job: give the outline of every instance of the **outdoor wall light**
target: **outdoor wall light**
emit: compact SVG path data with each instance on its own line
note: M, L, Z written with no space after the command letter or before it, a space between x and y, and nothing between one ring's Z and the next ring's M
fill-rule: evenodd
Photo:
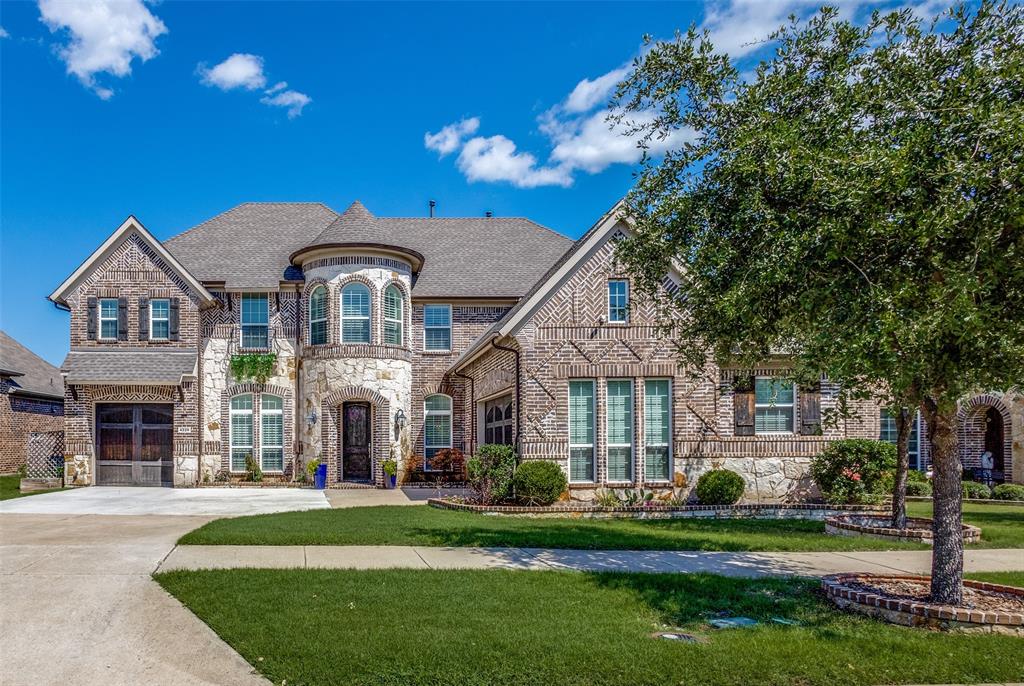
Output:
M306 418L308 425L311 427L315 425L318 419L317 410L313 409Z
M399 408L395 416L395 425L397 430L400 431L404 428L407 422L407 419L403 409Z

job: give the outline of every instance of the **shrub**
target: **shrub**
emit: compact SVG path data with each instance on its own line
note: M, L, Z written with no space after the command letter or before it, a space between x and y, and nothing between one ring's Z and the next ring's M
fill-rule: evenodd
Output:
M880 502L888 495L892 485L892 473L896 464L896 449L894 445L883 441L864 439L845 439L831 443L818 455L812 459L810 469L811 475L826 500L836 504L867 504Z
M906 487L906 495L911 496L922 496L926 497L932 495L933 489L931 483L926 480L922 481L914 480L908 480Z
M397 462L394 458L389 458L382 463L382 469L384 473L389 476L395 476L397 473Z
M742 477L738 473L724 469L715 469L701 475L698 480L695 489L699 503L703 505L730 505L736 503L744 493L745 483Z
M262 481L263 477L262 471L258 463L251 454L250 454L245 457L246 480L251 482L258 483Z
M306 464L306 471L308 475L308 479L314 482L317 469L321 463L322 458L318 456L317 458L309 460Z
M567 484L566 476L560 467L554 462L538 460L521 463L515 472L513 481L516 499L521 502L528 505L549 505L554 502L566 488Z
M999 500L1017 500L1024 501L1024 486L1012 484L1002 484L995 486L992 490L992 498Z
M962 481L962 497L965 499L990 499L992 496L992 490L986 485L978 482L970 481Z
M430 469L435 472L447 472L452 474L456 479L461 480L464 478L464 474L466 462L464 453L459 448L447 448L439 450L429 461Z
M910 469L907 475L907 479L908 483L930 483L926 474L920 470L914 469Z
M479 447L477 451L467 462L467 485L481 504L494 504L510 498L513 478L516 465L516 455L510 446L487 444Z

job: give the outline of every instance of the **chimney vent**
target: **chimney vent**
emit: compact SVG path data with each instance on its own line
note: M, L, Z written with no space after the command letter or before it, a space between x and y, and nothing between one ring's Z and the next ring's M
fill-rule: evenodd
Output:
M493 212L489 210L485 212L485 217L488 218L492 218L493 216Z
M435 216L436 201L431 199L428 204L429 204L429 217L432 218Z

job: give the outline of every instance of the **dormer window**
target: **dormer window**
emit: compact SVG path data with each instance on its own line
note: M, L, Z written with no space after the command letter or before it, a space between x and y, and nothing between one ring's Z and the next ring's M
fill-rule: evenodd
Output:
M118 328L118 299L114 298L104 298L99 301L100 338L106 340L117 340L119 331Z

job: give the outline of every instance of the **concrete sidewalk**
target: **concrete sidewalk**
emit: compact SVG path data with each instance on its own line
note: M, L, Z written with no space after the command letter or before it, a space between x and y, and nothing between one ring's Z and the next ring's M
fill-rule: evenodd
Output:
M604 551L516 548L455 548L404 546L200 546L177 546L160 565L158 571L213 568L299 568L366 569L401 568L424 569L504 569L691 573L702 572L745 577L772 576L820 576L833 573L856 572L926 574L930 571L931 551L917 551L778 553L748 553L681 551ZM965 568L968 572L1024 570L1024 549L980 549L965 551Z

